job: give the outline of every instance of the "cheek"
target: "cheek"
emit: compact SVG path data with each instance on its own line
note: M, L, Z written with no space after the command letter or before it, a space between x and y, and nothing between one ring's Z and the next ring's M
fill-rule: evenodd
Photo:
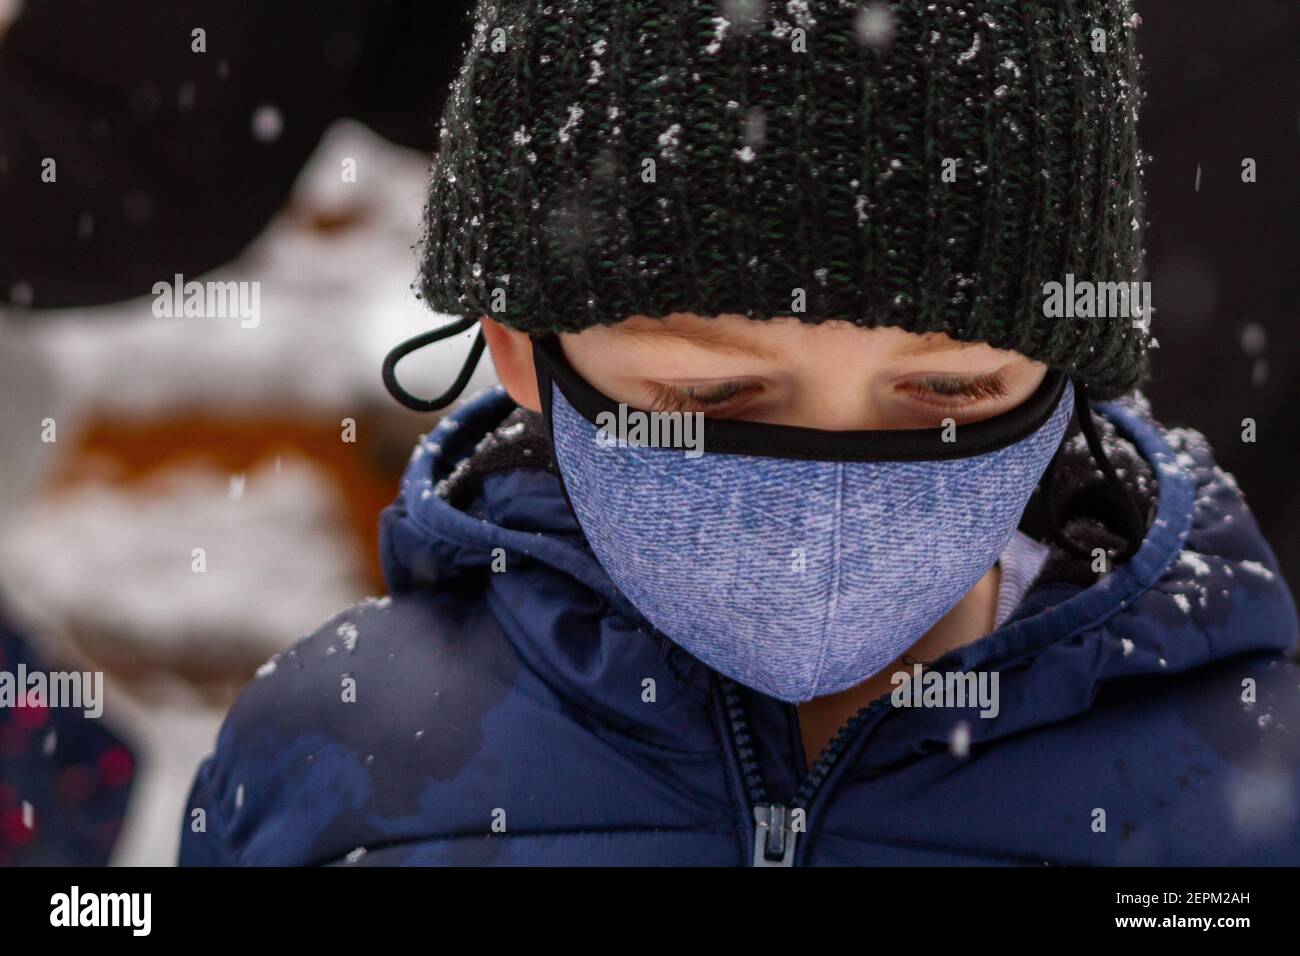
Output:
M600 329L591 329L578 334L561 336L561 346L570 364L578 375L603 394L617 401L634 404L639 396L637 385L639 378L628 374L626 370L637 367L627 355L621 354L617 344L605 341Z
M1014 364L1008 371L1009 407L1019 404L1029 398L1040 387L1049 369L1045 364L1022 359Z

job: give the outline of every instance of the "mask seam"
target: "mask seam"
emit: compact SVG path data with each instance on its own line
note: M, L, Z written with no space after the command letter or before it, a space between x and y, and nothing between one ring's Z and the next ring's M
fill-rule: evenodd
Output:
M839 551L842 545L842 512L843 472L845 463L841 462L838 465L839 482L837 486L836 505L836 521L834 527L834 547L833 573L835 586L832 598L833 605L828 609L827 622L837 606L842 574L842 564L839 559ZM822 651L813 685L815 690L825 663L826 654L829 642L827 634L828 624L823 624ZM977 479L994 470L996 452L986 456L978 456L986 459L972 477ZM894 513L902 513L925 493L921 492L914 496L906 503L898 507ZM918 634L917 641L922 636Z
M832 575L827 611L823 621L821 641L821 650L811 688L814 697L824 667L829 645L832 622L838 607L838 599L842 574L840 556L842 544L844 474L844 462L836 462L835 520L832 532L832 556L831 563Z

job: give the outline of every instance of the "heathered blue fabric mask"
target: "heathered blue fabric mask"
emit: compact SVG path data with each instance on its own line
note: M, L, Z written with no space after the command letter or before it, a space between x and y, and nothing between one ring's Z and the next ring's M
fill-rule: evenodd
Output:
M628 444L603 426L618 415L618 406L576 375L553 337L535 342L538 375L558 466L571 507L595 555L616 585L655 628L720 673L778 699L797 703L855 686L883 669L919 639L989 571L1007 544L1070 419L1073 390L1066 378L1054 370L1022 407L983 422L944 429L840 432L711 419L704 421L702 451Z

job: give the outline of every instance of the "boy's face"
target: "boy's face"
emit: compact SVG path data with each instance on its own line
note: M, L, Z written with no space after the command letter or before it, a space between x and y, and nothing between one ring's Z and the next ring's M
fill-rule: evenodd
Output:
M1046 373L1046 366L1014 352L996 350L987 345L958 342L941 333L918 335L890 327L866 329L841 322L810 325L791 318L757 322L736 314L705 318L687 312L660 318L633 317L617 325L595 327L559 337L570 364L587 381L613 400L647 410L703 412L706 416L835 430L933 428L950 418L961 424L988 418L1014 408L1034 392ZM539 401L528 336L486 318L482 321L500 379L517 403L538 411Z

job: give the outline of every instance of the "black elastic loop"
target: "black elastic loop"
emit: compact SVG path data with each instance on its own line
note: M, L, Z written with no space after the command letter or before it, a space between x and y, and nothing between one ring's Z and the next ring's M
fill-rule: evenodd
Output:
M385 358L382 370L384 384L392 396L403 405L417 411L435 411L446 407L456 400L464 390L476 368L485 348L485 340L481 328L477 334L462 368L450 387L445 392L431 399L423 399L410 393L398 383L395 372L396 364L408 354L435 342L458 334L471 328L477 323L477 319L467 317L413 337L393 348Z
M1106 454L1092 418L1085 385L1077 381L1074 384L1075 413L1089 450L1116 496L1124 502L1124 513L1126 547L1116 558L1116 563L1122 563L1136 554L1146 534L1146 525L1139 508L1128 488L1118 476ZM1043 476L1040 502L1044 523L1050 539L1076 557L1088 558L1091 552L1070 539L1060 527L1051 504L1051 494L1055 479L1057 464L1064 442L1051 459Z

